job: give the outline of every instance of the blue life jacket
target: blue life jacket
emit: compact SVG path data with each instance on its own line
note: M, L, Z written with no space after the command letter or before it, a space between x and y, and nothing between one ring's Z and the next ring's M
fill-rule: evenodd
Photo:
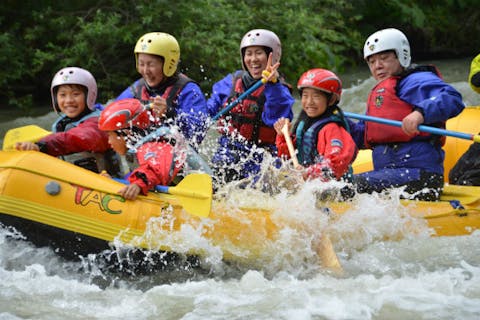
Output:
M327 124L332 122L337 123L343 127L349 132L349 127L347 123L342 116L338 115L338 106L336 109L331 115L321 118L310 126L310 127L304 130L305 125L305 121L303 120L299 122L295 133L296 135L296 145L298 152L298 158L299 162L303 165L309 165L314 164L319 155L316 147L317 143L318 134L323 127Z

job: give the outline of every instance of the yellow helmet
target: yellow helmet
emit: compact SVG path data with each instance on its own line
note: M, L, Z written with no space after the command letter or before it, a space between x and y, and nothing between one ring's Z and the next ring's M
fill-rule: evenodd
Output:
M163 72L165 76L169 77L173 75L177 69L180 57L180 48L176 38L169 34L160 32L151 32L140 37L134 49L137 69L138 67L138 53L145 53L160 56L164 58Z

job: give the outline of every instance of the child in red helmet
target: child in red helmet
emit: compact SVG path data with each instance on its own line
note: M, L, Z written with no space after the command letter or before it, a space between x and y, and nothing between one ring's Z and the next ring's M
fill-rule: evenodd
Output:
M185 161L186 153L178 152L174 148L175 141L168 129L163 134L157 130L158 135L149 136L151 124L154 119L153 115L136 99L123 99L108 105L101 113L98 125L101 131L107 131L109 144L121 156L126 155L130 148L136 156L134 160L130 157L126 157L130 166L133 170L128 178L130 183L117 192L127 200L134 200L141 192L144 196L157 185L169 185L181 170Z
M299 169L303 169L303 176L305 180L319 178L325 181L332 179L339 180L347 174L351 164L355 159L357 152L356 145L348 131L348 126L338 105L341 95L342 85L340 80L333 72L323 69L311 69L303 74L300 78L297 85L301 96L302 110L293 128L293 141L298 151ZM282 129L285 124L291 125L287 119L281 118L273 125L277 133L276 144L279 156L290 158L286 141Z

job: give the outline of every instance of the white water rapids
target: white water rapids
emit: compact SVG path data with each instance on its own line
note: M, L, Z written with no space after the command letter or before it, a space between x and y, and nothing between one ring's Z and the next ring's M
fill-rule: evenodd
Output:
M220 262L221 252L198 234L197 230L190 228L182 229L183 246L203 247L209 255L209 268L203 272L190 269L169 270L145 275L128 275L106 271L90 256L79 262L66 261L49 248L37 248L27 242L20 240L20 236L8 228L0 228L0 319L226 319L469 319L480 319L480 231L468 236L450 237L428 237L431 231L422 223L415 224L415 232L406 230L405 225L412 221L405 215L397 200L365 195L359 197L353 210L344 215L332 231L332 238L344 270L344 275L337 275L319 267L308 237L317 226L319 216L325 214L316 209L312 192L322 187L311 183L306 185L296 195L290 196L283 192L272 197L245 191L230 196L229 201L238 205L267 205L275 208L275 216L292 219L304 227L304 232L290 229L283 230L280 237L254 266L249 268ZM442 61L437 64L447 80L461 92L467 105L480 105L480 95L475 95L465 81L468 73L469 59L459 61ZM341 106L347 111L362 112L368 91L373 86L373 80L363 78L343 91ZM55 116L50 113L36 118L18 118L8 123L0 123L2 133L9 128L35 123L47 128ZM400 232L405 236L402 240L395 239ZM206 148L214 145L208 140Z

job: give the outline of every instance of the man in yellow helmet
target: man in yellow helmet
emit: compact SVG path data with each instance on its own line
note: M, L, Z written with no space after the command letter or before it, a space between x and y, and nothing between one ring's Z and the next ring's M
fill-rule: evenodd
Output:
M176 125L195 149L205 136L206 128L206 122L208 115L205 96L198 84L177 70L180 57L180 48L176 38L169 34L160 32L150 32L139 38L134 49L137 70L142 77L127 88L118 96L116 100L131 98L139 99L142 103L151 105L162 124Z
M480 143L472 143L467 151L463 154L449 173L449 183L459 185L467 185L480 186ZM470 71L468 79L470 86L475 92L480 93L480 53L471 61Z
M480 54L479 54L472 60L471 64L469 76L469 82L471 87L475 92L480 93Z

